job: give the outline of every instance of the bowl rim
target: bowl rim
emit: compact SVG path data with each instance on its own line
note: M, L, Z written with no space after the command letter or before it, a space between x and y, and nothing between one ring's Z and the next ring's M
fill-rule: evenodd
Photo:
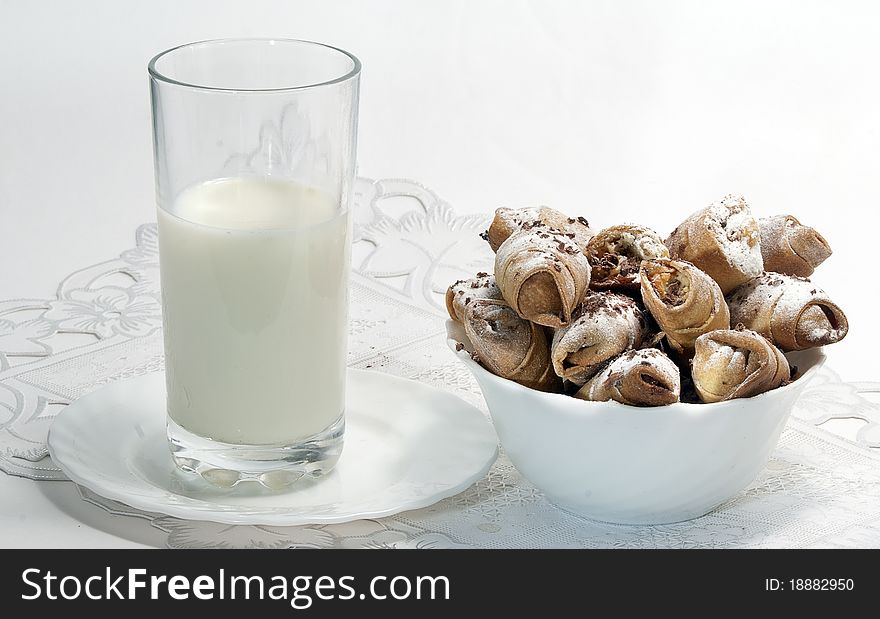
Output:
M805 387L818 372L828 359L823 346L801 351L792 351L801 354L812 354L816 357L814 362L794 380L783 386L746 398L739 398L710 403L678 402L666 405L650 407L642 407L625 404L611 400L603 401L579 400L570 395L553 392L545 392L533 389L492 373L471 357L470 352L472 345L461 324L450 319L446 319L447 345L450 349L472 372L476 372L491 381L495 381L499 386L516 389L568 402L578 401L578 405L590 408L618 408L631 411L643 411L648 410L652 412L681 409L692 411L701 411L728 406L732 403L760 403L762 399L767 399ZM466 347L461 350L456 350L459 342ZM789 353L784 353L787 359Z

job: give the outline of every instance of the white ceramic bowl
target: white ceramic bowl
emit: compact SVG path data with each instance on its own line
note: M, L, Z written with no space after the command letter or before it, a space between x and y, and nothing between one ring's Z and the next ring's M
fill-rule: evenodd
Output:
M474 375L481 388L502 445L516 468L558 507L578 515L601 521L625 524L663 524L698 518L731 498L753 481L766 463L797 400L826 358L821 349L788 354L789 361L798 368L798 379L788 385L751 398L710 404L678 404L653 408L632 407L614 402L587 402L564 395L539 392L494 375L469 357L470 343L460 325L447 320L448 345L455 352L456 342L462 342L466 349L456 353Z

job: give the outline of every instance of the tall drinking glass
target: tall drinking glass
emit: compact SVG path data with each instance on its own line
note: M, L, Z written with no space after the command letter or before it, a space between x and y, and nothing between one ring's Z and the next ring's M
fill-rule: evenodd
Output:
M183 45L158 54L149 64L152 107L167 393L167 433L176 466L224 487L251 479L271 488L283 487L305 476L322 476L336 464L343 445L350 230L349 208L354 174L360 63L352 54L329 46L305 41L245 39L207 41Z

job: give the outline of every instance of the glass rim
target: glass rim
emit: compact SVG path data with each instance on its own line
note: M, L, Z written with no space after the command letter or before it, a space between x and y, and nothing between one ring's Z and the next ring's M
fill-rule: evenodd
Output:
M302 39L269 37L245 37L241 38L227 38L209 39L185 43L163 50L151 58L148 64L148 72L151 78L168 84L197 90L232 93L261 93L284 92L304 90L346 82L358 76L361 70L361 62L355 55L343 49L324 43ZM182 49L197 46L215 45L241 42L264 43L294 43L320 47L340 53L348 58L352 63L352 68L342 75L328 80L294 86L286 86L266 88L242 88L210 86L177 80L157 70L156 63L166 56Z

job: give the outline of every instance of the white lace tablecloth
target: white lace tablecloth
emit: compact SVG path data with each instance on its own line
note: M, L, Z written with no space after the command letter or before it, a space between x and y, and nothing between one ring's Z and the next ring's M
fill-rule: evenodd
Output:
M503 453L486 477L461 494L427 508L377 520L365 520L339 525L295 527L234 526L190 521L144 513L80 488L82 498L119 518L144 518L164 534L169 547L484 547L880 547L880 409L868 394L880 392L880 383L846 383L826 367L801 399L768 466L751 486L715 512L691 522L661 526L616 526L580 519L556 509L514 469ZM69 483L47 455L45 437L53 416L68 403L105 383L163 369L156 227L148 223L136 230L137 245L116 258L72 273L60 285L55 299L20 299L0 302L0 470L44 483ZM349 365L403 376L451 391L486 411L475 381L445 345L443 293L451 281L491 268L492 254L478 235L487 225L487 216L461 216L429 190L409 180L357 180ZM859 424L852 441L819 428L835 419L852 419Z

